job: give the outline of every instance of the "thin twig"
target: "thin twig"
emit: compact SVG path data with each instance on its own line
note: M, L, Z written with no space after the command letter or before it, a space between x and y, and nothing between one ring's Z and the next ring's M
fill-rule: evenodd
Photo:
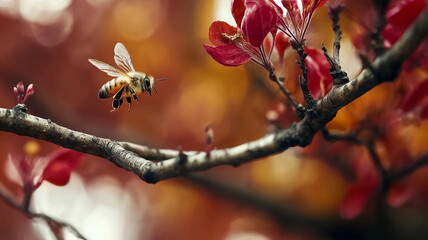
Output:
M341 66L338 61L337 61L329 55L329 54L326 48L323 43L322 48L324 54L330 65L330 75L332 76L333 80L333 86L339 86L345 84L349 82L349 79L346 72L344 71L342 71Z
M20 204L13 198L8 194L1 189L0 190L0 198L3 199L6 204L15 209L23 213L28 217L33 219L34 218L38 218L43 219L49 226L49 223L54 223L64 228L68 228L75 236L83 240L84 240L88 239L82 235L74 226L70 224L53 218L45 214L39 213L35 213L26 208L25 204Z
M333 3L330 0L328 3L328 10L329 16L332 21L332 28L335 34L335 38L333 46L333 58L329 55L327 50L323 44L322 48L325 55L330 64L330 74L333 79L333 86L341 85L350 82L346 72L342 71L341 68L339 55L340 51L340 42L342 34L339 23L339 18L340 14L344 8L344 2L339 0Z
M378 155L375 150L374 142L370 141L371 142L366 143L366 147L370 153L371 159L375 167L380 175L381 183L381 193L383 197L386 193L390 185L390 182L388 178L388 174L387 171L382 164L380 157Z
M337 141L346 141L351 142L357 144L362 144L361 140L358 137L358 133L356 132L345 133L341 132L334 131L330 131L325 127L321 129L321 132L325 140L332 142Z
M289 103L300 119L303 119L305 110L303 106L300 104L298 104L294 97L292 95L286 88L284 84L284 81L280 79L276 76L274 72L269 73L269 77L272 81L276 82L280 89L286 97L287 99L287 103Z
M45 214L29 212L27 215L32 218L39 218L43 219L46 223L52 222L64 228L68 228L75 236L83 240L84 240L88 239L82 235L74 226L70 224L53 218Z
M332 21L332 28L335 34L335 38L333 46L333 54L334 60L338 65L340 62L339 58L340 46L340 42L342 34L339 23L339 18L340 14L344 8L344 4L343 0L339 0L334 2L330 1L327 3L329 16Z
M390 0L372 0L373 3L376 7L378 11L378 17L376 25L374 30L370 35L370 36L372 40L372 44L375 55L378 56L382 55L386 50L384 46L384 41L382 33L387 23L385 14L389 1Z
M428 165L428 155L424 155L415 161L411 164L405 167L400 170L395 172L391 172L389 175L389 181L394 182L392 181L397 181L409 175L421 167L425 165Z

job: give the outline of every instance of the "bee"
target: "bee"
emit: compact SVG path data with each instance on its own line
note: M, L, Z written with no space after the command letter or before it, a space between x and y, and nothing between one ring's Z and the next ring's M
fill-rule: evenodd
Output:
M136 72L132 63L130 55L125 46L120 42L115 45L114 52L115 54L114 58L115 62L120 69L114 67L101 61L93 59L88 59L90 63L102 71L115 78L104 84L100 89L98 95L100 99L113 97L112 108L111 112L115 111L120 108L123 102L124 97L129 104L128 112L129 112L132 104L132 98L138 102L137 95L146 91L151 95L154 88L157 94L157 90L154 86L157 81L166 80L168 79L160 79L154 80L154 77L141 72Z

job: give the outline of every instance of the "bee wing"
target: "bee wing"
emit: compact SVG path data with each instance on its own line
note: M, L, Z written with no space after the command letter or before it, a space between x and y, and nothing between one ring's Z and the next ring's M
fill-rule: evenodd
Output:
M115 54L114 59L117 65L125 71L128 72L135 72L134 66L133 66L130 55L126 48L122 43L118 42L115 46L114 51Z
M120 77L125 76L129 78L129 76L122 71L108 64L98 60L93 59L89 59L88 58L89 62L102 71L106 73L110 76L115 77Z

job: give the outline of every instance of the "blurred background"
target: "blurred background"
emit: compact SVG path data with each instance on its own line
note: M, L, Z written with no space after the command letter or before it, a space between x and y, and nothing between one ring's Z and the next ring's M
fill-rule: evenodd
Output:
M224 20L235 26L231 13L229 0L121 0L0 0L0 100L2 108L11 108L17 104L12 89L20 81L34 84L35 94L26 102L30 113L71 129L115 140L132 142L154 148L165 148L203 151L205 147L205 127L210 124L214 131L214 148L232 147L261 137L272 129L266 116L271 111L283 113L285 99L277 87L269 81L267 73L253 63L233 68L222 66L209 57L202 44L209 44L208 27L213 20ZM293 224L276 219L272 211L258 207L251 198L238 199L220 188L213 188L196 180L181 178L163 181L153 185L143 182L136 176L102 159L85 154L84 159L72 176L68 186L58 187L46 182L36 191L32 204L34 209L70 223L89 239L325 239L314 231L310 222L307 229L294 229ZM307 149L290 149L283 153L236 167L226 166L214 168L201 174L228 186L235 186L288 209L296 209L310 219L339 219L339 207L356 178L352 161L357 155L367 156L363 149L345 144L328 144L318 135ZM135 69L169 81L157 82L158 95L141 94L129 113L127 103L118 111L111 113L111 100L98 100L98 89L111 78L90 64L87 59L92 58L114 65L113 50L117 42L123 42L130 53ZM54 239L43 223L29 220L24 215L0 201L0 239ZM367 106L379 110L394 97L389 93L395 86L387 85L342 111L329 127L333 129L351 131L366 117ZM24 152L23 147L30 141L35 141L40 147L39 156L45 156L59 147L52 144L0 131L0 181L7 183L7 154ZM421 170L409 180L413 195L401 205L409 203L413 208L405 213L418 218L418 224L426 222L427 170ZM331 51L333 37L326 7L321 7L315 15L307 37L309 46L319 49L323 42ZM346 30L358 31L353 24L350 15L343 20L344 33L341 51L342 68L352 77L359 73L361 65ZM414 157L423 152L426 139L419 132L428 128L425 122L404 132L405 136L419 136L416 143L409 137ZM295 63L296 55L288 49L285 61L285 78L296 79L299 71ZM347 1L348 7L355 13L369 12L364 4ZM295 80L286 83L298 100L302 101ZM282 122L285 126L296 120L292 113ZM361 160L359 165L370 166L371 161ZM414 213L415 206L423 211ZM67 239L75 239L70 233Z

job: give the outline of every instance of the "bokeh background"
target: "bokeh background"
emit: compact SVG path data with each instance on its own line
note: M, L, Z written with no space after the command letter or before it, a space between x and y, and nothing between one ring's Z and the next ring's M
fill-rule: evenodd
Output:
M202 45L208 42L208 27L213 20L225 20L234 25L229 0L121 0L0 0L0 100L2 108L12 108L16 103L12 88L20 81L34 84L35 93L27 102L29 113L48 119L63 126L79 131L116 140L133 142L153 148L166 148L177 149L179 145L185 150L205 150L205 127L210 124L214 131L214 147L219 148L231 147L261 137L272 129L266 116L269 111L284 108L280 104L285 100L278 88L268 80L268 74L253 63L233 68L222 66L209 57ZM57 187L45 182L36 192L32 205L34 209L71 223L90 239L317 239L316 235L304 234L276 221L268 214L242 201L237 201L187 179L172 179L150 185L104 159L86 155L66 187ZM212 169L203 174L226 183L253 190L268 198L316 218L338 217L340 204L355 178L351 161L339 150L346 149L346 144L330 146L318 136L306 152L299 148L237 167L225 166ZM136 70L169 80L157 83L158 95L143 94L127 113L127 103L118 111L111 114L111 100L98 100L98 89L111 78L91 65L87 59L94 58L114 65L113 48L118 41L124 43L130 53ZM27 219L24 215L0 201L0 239L53 239L48 229L41 224ZM367 106L380 109L394 97L388 94L393 87L387 85L341 112L329 127L340 130L353 130L367 113ZM371 14L368 1L347 2L351 14L345 15L342 26L344 30L341 53L341 61L349 76L353 77L362 69L347 30L359 31L352 23L358 14ZM39 155L44 156L57 149L56 145L8 133L0 132L0 179L8 185L7 154L23 152L24 145L34 140L40 147ZM307 38L309 47L319 48L323 42L331 49L333 35L326 10L324 6L315 13ZM423 204L428 186L425 176L428 171L420 170L414 177L419 184L414 189L422 197L414 201L423 212L416 215L426 221L427 205ZM290 50L286 52L285 78L295 79L299 71L295 64L296 55ZM421 128L426 132L428 123L424 122L409 133L420 138L413 145L415 156L421 153L427 139L418 135ZM287 84L298 100L302 100L294 79ZM295 120L291 115L285 121L285 125ZM351 151L355 155L363 150L358 148Z

